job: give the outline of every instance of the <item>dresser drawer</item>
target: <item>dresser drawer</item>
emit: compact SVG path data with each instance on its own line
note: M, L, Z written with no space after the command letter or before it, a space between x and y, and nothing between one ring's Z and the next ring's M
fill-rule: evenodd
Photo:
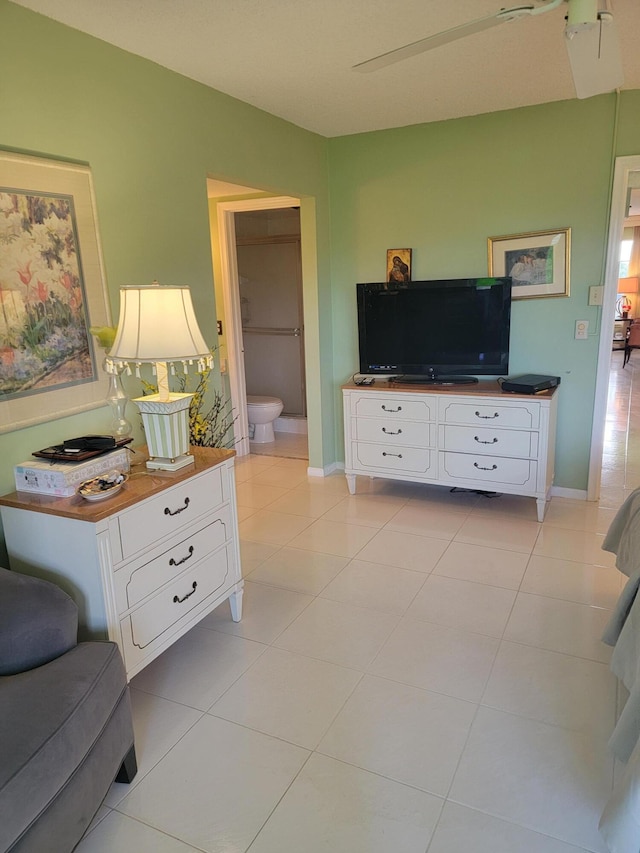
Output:
M521 487L525 491L534 491L536 483L537 465L536 461L521 459L512 459L494 456L476 456L471 454L440 452L440 459L441 476L444 475L451 483L457 480L471 482L475 481L493 485L499 488L500 485Z
M529 431L465 426L445 425L440 427L440 437L439 448L446 451L455 451L463 453L497 455L512 457L536 458L538 451L538 433Z
M134 606L190 567L196 564L210 553L216 550L232 537L231 514L228 505L218 512L218 518L204 527L191 532L188 536L148 562L134 567L125 566L115 573L116 597L118 612L122 613Z
M419 447L426 447L435 446L435 424L413 421L377 418L355 418L354 423L354 438L360 441L370 441L386 443L393 445L409 445Z
M209 555L197 565L182 574L167 585L156 595L131 613L121 624L126 653L127 643L138 649L144 649L196 609L217 591L222 591L224 587L232 578L232 560L227 547L223 547L214 553Z
M482 426L509 427L531 429L538 428L540 421L540 404L535 402L519 401L506 406L499 403L476 401L467 402L441 399L440 421L444 423L471 424Z
M437 401L427 399L404 397L387 394L373 394L367 393L352 400L352 412L358 417L373 417L408 420L414 420L426 422L435 420L435 416Z
M436 452L426 449L407 447L399 447L393 448L383 444L376 444L354 443L353 448L353 468L364 472L383 471L390 473L403 473L411 475L427 475L431 469Z
M223 481L224 468L217 468L204 475L180 483L171 489L143 502L119 516L118 522L122 551L122 555L125 559L182 528L204 514L213 510L222 503L224 494Z

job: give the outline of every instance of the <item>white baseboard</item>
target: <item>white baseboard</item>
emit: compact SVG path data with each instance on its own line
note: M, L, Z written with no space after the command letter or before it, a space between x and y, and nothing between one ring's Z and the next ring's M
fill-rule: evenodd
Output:
M565 488L556 486L552 486L550 491L551 497L559 497L577 500L587 500L587 490L582 490Z
M307 434L307 422L306 418L280 417L274 421L274 430L277 432L283 432L301 434Z
M308 476L317 477L325 477L330 475L334 473L338 470L340 470L340 467L344 468L344 465L340 466L339 463L332 463L332 464L324 468L307 467L307 472Z

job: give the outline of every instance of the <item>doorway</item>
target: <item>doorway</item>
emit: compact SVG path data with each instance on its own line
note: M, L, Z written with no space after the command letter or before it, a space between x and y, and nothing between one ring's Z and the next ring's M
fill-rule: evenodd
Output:
M244 354L246 394L275 396L283 401L284 408L280 419L305 419L306 413L300 236L300 217L298 208L279 208L274 210L235 212L236 247Z
M616 307L619 299L618 284L620 275L621 245L624 234L625 221L628 216L632 190L640 173L640 155L617 157L614 171L605 273L605 286L602 313L602 325L599 347L589 472L587 500L599 500L602 478L603 454L607 424L607 412L612 361L612 342L616 334L615 323Z
M300 268L299 199L286 196L221 202L217 204L224 301L224 316L229 388L233 409L236 414L236 451L239 457L254 452L308 458L306 430L306 397L302 288ZM247 393L256 395L277 397L285 403L284 417L276 422L276 437L281 440L269 446L251 445L247 409ZM278 264L298 269L296 285L297 301L292 298L286 312L280 312L280 292L277 280ZM296 209L298 235L274 234L290 216L282 216L275 211L291 211ZM266 252L273 270L266 278L260 268L260 256ZM263 366L269 356L278 366L266 372ZM266 224L271 234L257 234L255 229ZM245 220L238 218L242 214L253 214ZM274 214L264 217L265 212Z
M283 411L274 423L275 441L261 444L254 442L249 423L251 452L255 454L307 458L306 391L305 375L300 216L299 206L282 208L234 212L234 218L246 394L250 396L271 396L282 401Z

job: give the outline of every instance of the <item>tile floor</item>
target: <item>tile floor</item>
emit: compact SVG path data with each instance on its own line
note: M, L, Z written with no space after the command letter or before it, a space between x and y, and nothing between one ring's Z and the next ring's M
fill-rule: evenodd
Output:
M244 619L234 625L225 603L135 678L131 684L140 770L132 786L115 784L78 853L245 853L580 853L605 850L597 831L598 817L613 785L614 766L605 745L616 715L616 684L608 669L609 650L598 639L623 583L610 555L599 547L620 502L640 480L640 393L632 403L633 382L640 382L640 355L624 370L614 354L601 505L553 498L543 525L536 523L534 500L504 496L492 499L435 488L358 478L358 495L349 497L343 476L308 480L304 460L253 455L237 462L238 499L246 591Z
M308 438L306 433L298 433L277 431L279 432L274 432L275 438L275 442L261 443L250 442L250 449L252 454L257 455L265 455L290 458L308 459Z

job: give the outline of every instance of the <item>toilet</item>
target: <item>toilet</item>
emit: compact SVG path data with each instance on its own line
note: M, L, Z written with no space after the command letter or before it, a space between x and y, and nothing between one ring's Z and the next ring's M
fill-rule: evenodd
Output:
M247 409L249 425L254 427L253 436L249 439L256 443L270 443L275 441L273 423L283 410L283 402L278 397L247 395Z

